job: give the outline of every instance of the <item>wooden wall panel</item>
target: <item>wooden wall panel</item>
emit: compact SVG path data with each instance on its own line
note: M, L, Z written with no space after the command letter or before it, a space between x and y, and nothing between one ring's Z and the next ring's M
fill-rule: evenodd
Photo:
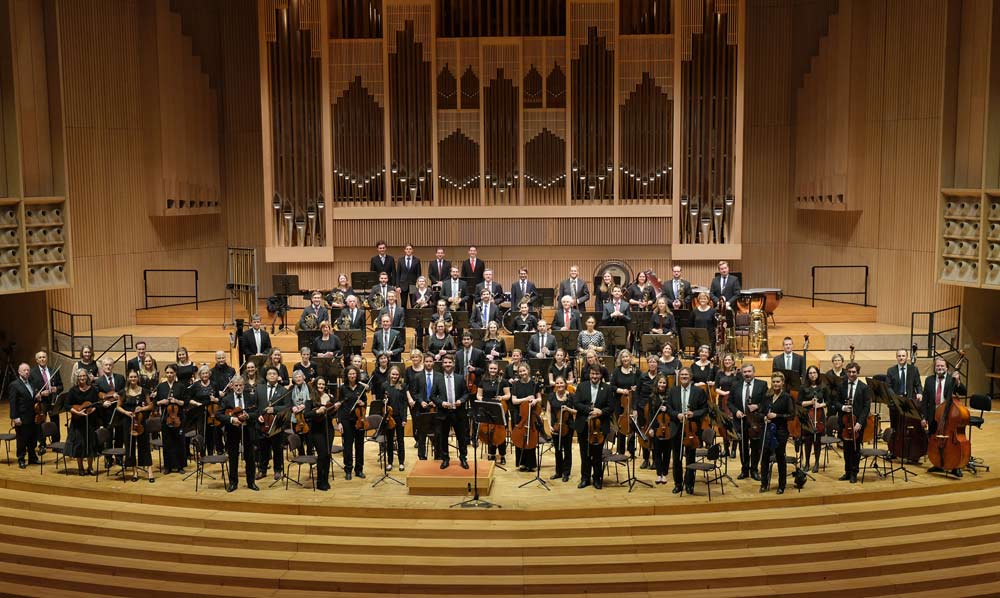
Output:
M37 0L11 0L10 7L12 22L11 33L13 74L19 112L20 152L23 192L25 196L54 196L61 192L55 188L55 170L61 167L61 156L54 156L53 136L50 124L49 106L48 67L46 59L46 33L44 29L44 3Z

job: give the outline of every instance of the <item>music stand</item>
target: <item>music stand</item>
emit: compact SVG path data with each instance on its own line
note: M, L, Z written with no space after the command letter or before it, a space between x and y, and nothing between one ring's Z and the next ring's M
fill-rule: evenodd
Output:
M682 308L673 311L673 313L676 327L687 327L690 320L691 310Z
M645 355L652 354L658 356L660 355L664 346L669 344L673 348L676 355L679 341L676 335L658 334L642 334L640 341L640 352Z
M436 442L436 413L426 412L427 411L413 414L413 433L415 438L423 438L425 445L429 437L433 436ZM432 449L436 457L437 450L434 447L434 441L432 441Z
M653 312L649 310L631 311L632 317L628 324L628 330L637 336L651 329L652 325L652 318Z
M344 352L345 357L349 355L353 355L356 349L363 349L364 343L364 331L360 329L350 329L346 330L338 330L333 333L340 339Z
M469 321L470 319L469 313L465 311L456 311L454 310L451 312L453 320L453 331L464 331L470 327Z
M279 300L279 307L271 321L272 335L274 332L275 321L280 317L281 323L277 333L280 334L288 332L287 321L287 313L290 309L287 302L288 297L299 294L299 281L297 275L275 274L272 277L272 286L275 294Z
M476 287L478 283L476 276L470 276L468 277L460 277L460 279L466 283L464 299L467 299L467 307L470 312L473 304L477 301L478 297L476 294Z
M903 437L903 446L908 447L909 439L907 420L922 421L923 417L909 397L896 395L894 391L886 384L878 380L869 379L869 386L872 390L873 400L881 403L888 404L890 409L895 408L901 416L899 420ZM899 471L903 472L904 482L908 482L908 477L919 475L905 467L906 465L904 455L894 455L900 461L898 466L891 469L889 474Z
M681 345L682 351L689 349L696 350L699 346L706 345L710 345L708 329L699 327L686 327L680 329Z
M337 357L318 357L313 359L313 363L315 364L317 377L321 377L328 382L328 387L333 380L338 380L342 375L344 367L342 362Z
M581 311L581 324L585 329L585 323L589 317L593 317L598 329L603 318L603 312L599 311Z
M785 387L790 391L799 391L802 386L802 381L799 372L794 370L778 369L774 371L783 373L785 378Z
M889 451L884 449L878 449L879 437L879 427L881 419L881 410L876 408L874 415L873 444L870 455L864 455L866 464L864 469L866 472L869 460L873 462L873 468L880 479L888 477L898 470L885 465L880 469L877 462L879 458L887 459ZM895 393L883 382L875 377L865 379L872 393L872 404L891 405L896 397ZM908 481L905 475L917 475L913 473L905 471L905 465L900 455L901 467L904 471L904 481ZM864 472L861 479L864 483ZM859 453L862 451L859 446Z
M626 347L627 339L627 329L623 326L615 326L602 326L598 329L604 334L606 346L609 348L609 354L616 354L618 348Z
M529 358L527 361L531 372L532 378L539 374L544 382L544 384L547 388L548 372L550 367L553 362L553 358Z
M473 459L473 497L452 505L449 507L476 508L490 508L494 507L502 508L498 505L481 499L478 486L478 429L481 424L505 426L502 408L500 403L477 400L473 402L472 414L473 418L473 432L472 437Z
M388 418L384 417L385 411L385 401L381 399L377 399L370 402L369 413L369 417L373 415L380 416L379 424L370 440L377 442L380 435L383 439L380 445L380 450L379 461L381 472L381 476L371 484L372 489L383 482L390 481L394 482L400 485L404 485L404 483L391 475L391 468L387 467L389 452L387 437L391 434L395 434L394 430L388 429Z
M297 338L298 348L309 347L311 351L316 339L322 334L321 330L296 330Z
M482 328L468 328L463 332L467 332L471 335L473 342L474 346L482 342L488 329Z
M246 357L247 358L241 366L241 371L245 371L246 365L251 362L256 366L258 372L262 371L264 364L266 360L267 356L263 354L257 354Z
M554 307L555 303L555 289L549 288L539 288L536 297L532 302L532 306L537 307Z
M372 287L377 285L379 281L379 273L366 271L364 272L351 272L351 288L355 290L355 296L359 293L367 293Z
M513 348L521 350L522 354L526 352L526 348L529 340L535 333L533 332L527 332L517 331L513 333L514 343Z
M626 471L628 478L624 481L619 483L619 486L628 484L629 488L629 493L633 490L636 484L641 484L649 488L653 487L651 484L643 480L638 479L636 475L636 459L635 452L632 451L626 465ZM625 434L626 438L626 446L628 446L628 437L637 434L641 440L648 440L647 436L642 428L639 424L637 418L629 415L630 427L630 431Z
M570 356L576 355L578 344L578 338L580 330L559 330L553 332L556 341L557 349L561 348Z

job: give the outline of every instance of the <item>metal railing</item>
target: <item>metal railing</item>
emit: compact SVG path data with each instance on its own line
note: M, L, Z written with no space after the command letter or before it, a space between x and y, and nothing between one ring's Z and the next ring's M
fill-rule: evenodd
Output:
M104 357L110 353L114 356L113 362L117 364L120 361L128 362L128 352L134 349L134 342L132 334L122 334L109 344L108 348L103 351L100 355L95 358L95 361L100 362ZM118 345L122 346L118 350Z
M961 346L960 339L961 304L933 311L911 313L911 323L910 338L911 346L918 346L923 343L926 350L924 357L932 360L939 357L944 358L952 368L958 360L957 356ZM967 378L969 362L965 361L962 373Z
M50 351L71 359L76 357L77 345L77 340L88 340L87 346L93 347L94 343L93 326L93 314L75 314L54 308L50 308ZM86 319L86 327L76 325L78 319ZM68 352L64 351L64 344L60 341L68 337L68 346L65 347Z
M194 299L191 301L152 306L155 308L194 304L197 311L199 302L199 275L198 270L192 269L143 269L144 293L144 309L150 309L149 300L154 299L166 298L171 299ZM194 276L194 295L149 295L149 273L165 273L167 272L174 273L192 273Z
M812 280L811 297L812 307L815 307L816 296L864 295L863 301L862 305L868 307L869 269L868 265L826 265L822 266L811 266L811 273ZM864 288L860 291L842 291L816 292L816 275L817 271L822 269L863 269L864 273ZM858 304L847 301L828 300L840 303Z

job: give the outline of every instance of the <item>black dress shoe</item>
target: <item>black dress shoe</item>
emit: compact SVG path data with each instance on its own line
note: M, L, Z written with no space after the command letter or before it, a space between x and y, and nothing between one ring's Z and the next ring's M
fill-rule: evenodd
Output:
M441 462L440 469L446 469L449 467L450 463L448 460L444 460Z
M785 488L781 487L779 487L776 492L777 495L781 495L784 494L785 490Z
M692 495L694 494L694 490L693 486L687 486L685 489L685 490L688 495Z
M856 484L858 480L857 481L857 476L856 474L852 474L850 477L850 483L852 484Z
M231 484L226 487L226 491L230 493L235 491L237 487L235 484Z
M759 487L759 493L764 493L768 492L769 488L767 487L769 486L763 485Z
M840 481L849 481L851 478L850 474L846 474L846 473L839 478L837 479Z
M315 488L319 491L329 491L330 487L325 485L323 486L318 486Z
M673 495L674 494L679 494L683 491L683 487L679 485L676 485L672 490Z
M466 459L461 459L460 462L460 466L464 469L468 470L469 469L469 465Z
M345 474L345 479L348 480L348 481L352 479L352 472L348 471Z
M603 481L599 479L595 480L593 484L595 489L600 490L603 488Z
M927 469L928 473L943 473L944 470L939 467L933 466Z
M737 477L738 480L742 480L748 478L749 476L749 474L745 472L741 472Z
M562 475L562 480L564 483L568 482L570 477L569 473L566 473Z
M578 488L581 489L586 487L590 485L590 481L586 479L582 479L578 484Z
M752 472L750 473L751 479L753 479L755 481L760 481L760 477L758 473L754 472Z
M45 446L40 446L37 452L37 453L40 457L41 456L45 454L47 449L46 448Z
M260 489L255 483L251 482L246 486L252 491L259 491Z
M23 460L19 460L18 463L18 467L21 469L26 469L27 467L27 465L25 461Z
M500 459L500 463L501 465L505 465L506 464L506 460L505 456L502 456Z
M31 465L39 465L40 463L39 459L35 458L36 459L29 459L28 464Z
M493 461L495 460L495 456L493 455L489 455L487 458L488 461Z
M955 477L959 478L963 478L963 473L961 469L955 469L951 472Z
M363 473L365 472L355 472L355 477L362 479L365 479L366 477L367 476Z
M650 466L650 462L648 460L644 460L640 466L640 469L647 470L651 468Z
M562 474L558 473L551 475L549 479L551 480L555 480L560 478L563 477Z

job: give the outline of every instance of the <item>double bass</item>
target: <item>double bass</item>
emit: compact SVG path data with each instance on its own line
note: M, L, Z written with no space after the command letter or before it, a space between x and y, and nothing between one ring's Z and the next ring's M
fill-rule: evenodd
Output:
M954 393L949 400L943 402L935 409L935 416L936 428L929 440L928 457L933 466L946 471L959 470L967 466L971 458L971 442L967 437L965 432L970 420L970 411L960 402ZM958 363L965 358L963 353Z

